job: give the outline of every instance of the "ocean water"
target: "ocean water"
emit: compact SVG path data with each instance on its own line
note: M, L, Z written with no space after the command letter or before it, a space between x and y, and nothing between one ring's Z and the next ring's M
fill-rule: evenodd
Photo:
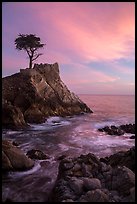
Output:
M78 156L81 154L94 153L98 158L108 156L121 150L126 150L135 145L135 140L130 138L131 134L126 134L119 136L108 135L98 131L98 129L107 125L118 125L130 123L135 123L135 96L99 95L79 95L80 99L86 103L94 112L91 114L83 114L78 116L66 117L49 117L45 123L37 125L35 124L30 124L30 129L25 131L19 131L3 130L2 137L19 143L19 147L26 153L33 148L42 150L42 151L50 156L49 160L35 161L35 166L31 170L22 172L10 172L7 176L3 177L2 188L2 198L4 202L8 198L16 202L46 202L50 192L54 185L57 175L59 162L58 157L62 155L66 155L72 157Z

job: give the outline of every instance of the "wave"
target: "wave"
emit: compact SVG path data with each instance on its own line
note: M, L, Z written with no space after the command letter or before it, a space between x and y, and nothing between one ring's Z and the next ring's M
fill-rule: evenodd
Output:
M40 161L36 161L34 167L32 169L24 171L11 172L9 173L9 177L15 177L13 178L23 177L21 176L32 174L37 171L41 168Z
M39 124L29 124L32 130L50 130L54 128L60 127L61 126L70 125L71 122L66 118L54 116L55 117L51 116L53 117L49 117L46 122Z

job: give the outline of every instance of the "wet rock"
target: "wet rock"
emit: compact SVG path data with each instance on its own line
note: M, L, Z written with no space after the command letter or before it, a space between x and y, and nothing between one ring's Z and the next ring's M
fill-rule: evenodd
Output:
M73 166L72 170L73 172L77 172L81 170L81 165L78 163L77 163Z
M99 128L98 131L103 132L104 132L104 129L103 128Z
M135 187L132 187L130 190L130 202L135 202Z
M113 125L109 127L110 126L106 126L103 128L99 128L98 131L105 132L110 135L118 135L119 136L124 134L125 133L130 133L135 134L135 124L125 124L127 125L113 126Z
M132 147L130 150L126 151L121 151L110 156L111 157L100 158L100 162L101 161L112 166L112 167L119 166L125 166L132 170L134 173L135 169L135 147Z
M106 194L102 191L100 189L96 189L96 190L89 191L81 198L83 199L87 202L109 202L109 198L107 194Z
M135 134L135 124L127 124L126 125L122 125L119 127L127 133Z
M50 157L45 154L40 150L36 149L31 149L33 150L29 150L27 153L27 156L32 159L42 160L49 159L49 158Z
M133 135L129 138L131 139L135 139L135 135Z
M4 172L7 171L12 171L27 170L33 167L34 165L34 161L33 161L26 156L19 148L15 146L10 142L6 140L2 140L2 169Z
M60 166L60 171L68 170L72 168L73 168L74 164L73 159L71 158L66 158L62 160L61 159Z
M84 188L88 191L89 190L101 189L101 183L99 179L95 178L83 178L83 184Z
M72 202L73 202L75 201L71 199L67 199L62 201L63 202L69 202L67 203Z
M122 195L129 195L130 193L130 189L135 186L135 175L131 170L124 166L125 167L121 167L115 168L113 170L113 174L116 176L113 176L112 183L112 190L116 190Z
M122 200L120 196L119 195L118 191L114 190L110 190L109 192L109 196L113 203L114 202L121 202Z
M19 146L19 143L15 141L14 141L11 143L15 146Z
M67 157L65 156L67 155L62 155L58 157L57 160L61 160Z
M67 202L70 198L72 202L135 202L135 173L128 168L124 166L112 166L99 160L94 154L90 153L86 155L82 155L76 158L66 158L60 161L58 176L50 200L52 202L56 201L63 202ZM130 153L135 149L133 147ZM109 158L104 159L106 162ZM129 154L128 150L127 153L124 154Z
M71 177L68 183L68 184L73 191L74 191L76 195L81 195L83 191L83 181L82 180L75 177L72 177L72 179Z
M81 165L81 171L83 176L88 177L93 177L92 172L91 174L92 166L87 164L85 164L84 161Z
M63 202L61 201L70 199L75 200L77 196L75 194L73 190L71 189L69 185L68 186L69 178L67 181L66 178L64 179L59 179L58 182L58 186L55 186L51 195L49 199L50 202Z

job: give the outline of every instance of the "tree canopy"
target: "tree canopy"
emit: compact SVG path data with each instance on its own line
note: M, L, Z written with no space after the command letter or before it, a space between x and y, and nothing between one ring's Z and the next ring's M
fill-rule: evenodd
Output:
M29 57L29 68L32 68L32 62L37 59L41 54L42 56L42 53L38 53L37 50L44 47L45 44L42 44L41 41L40 37L36 37L36 35L34 34L19 34L17 38L15 40L15 45L17 50L22 50L26 51Z

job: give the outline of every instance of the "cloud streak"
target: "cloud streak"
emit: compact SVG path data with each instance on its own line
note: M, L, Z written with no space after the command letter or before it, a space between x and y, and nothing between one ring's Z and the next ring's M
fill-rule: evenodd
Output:
M106 88L105 83L110 83L110 88L112 83L116 83L120 80L125 81L125 90L129 84L129 80L125 79L129 74L131 83L131 75L133 79L134 72L135 48L135 13L134 4L130 2L17 2L8 2L7 4L3 4L3 31L2 39L3 43L2 47L3 51L3 75L9 71L12 65L13 72L17 71L19 66L27 66L28 62L26 58L23 61L24 55L18 55L14 47L13 42L18 33L34 33L41 37L42 42L46 43L46 48L42 50L43 54L37 61L38 63L43 62L53 63L57 61L61 65L62 76L65 82L69 83L72 88L76 85L86 87L81 89L87 91L87 84L93 85L93 83L97 84L101 91L102 87ZM111 67L106 72L102 69L96 66L90 66L90 62L97 62L102 63L102 67L109 66ZM121 64L119 60L125 60L125 64ZM126 63L127 61L131 61L133 63Z

